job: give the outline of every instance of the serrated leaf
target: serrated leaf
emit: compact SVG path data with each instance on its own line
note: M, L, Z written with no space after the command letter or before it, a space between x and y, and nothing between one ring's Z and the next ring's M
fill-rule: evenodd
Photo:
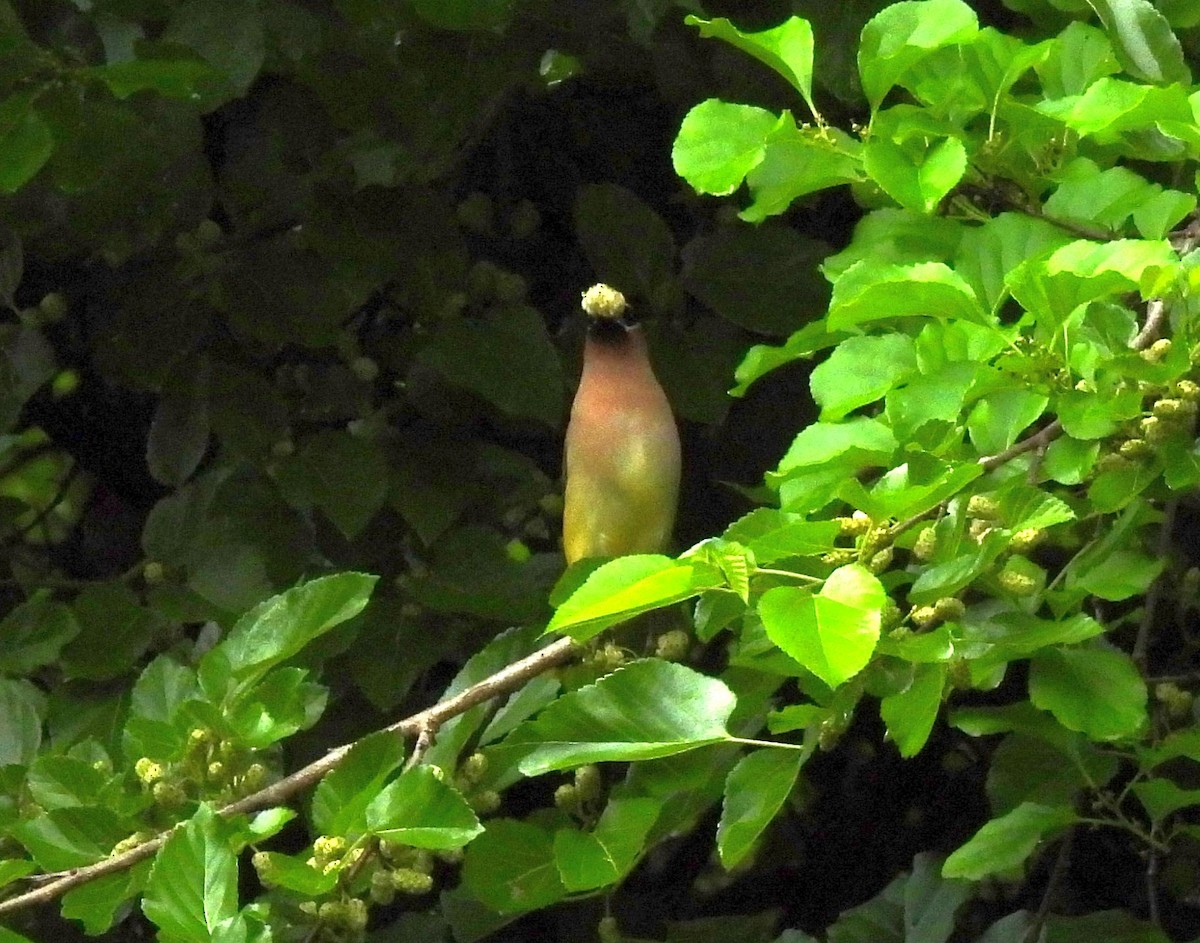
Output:
M46 696L28 680L0 678L0 767L10 764L26 765L34 758L41 744L43 720L46 709Z
M852 337L841 342L826 360L815 368L810 377L810 386L814 399L821 408L820 418L825 421L837 421L855 409L878 400L918 370L913 338L900 334Z
M64 918L82 921L85 932L90 936L96 936L104 933L111 928L121 906L142 892L153 864L149 860L135 864L127 871L103 875L69 891L62 899L61 913Z
M633 299L652 299L660 286L670 283L674 276L676 248L672 232L660 215L631 191L615 184L591 184L581 187L576 197L574 211L577 238L598 280L619 288Z
M904 208L930 214L936 209L943 199L961 180L967 166L967 154L964 144L956 137L948 137L934 143L919 154L915 154L911 147L903 146L884 137L872 137L864 148L863 158L866 172L885 192Z
M14 193L36 175L49 159L54 150L54 136L46 121L32 108L36 95L31 92L21 92L0 103L0 191ZM8 298L0 292L0 298Z
M1140 80L1162 85L1174 82L1189 84L1192 78L1179 41L1174 34L1168 21L1148 0L1088 0L1089 5L1095 10L1102 22L1126 71Z
M716 836L718 853L725 868L732 869L751 851L755 842L779 811L795 783L801 767L807 756L805 752L788 749L760 749L748 754L738 762L726 779L722 812Z
M419 765L406 770L379 793L365 809L367 828L378 837L396 841L408 846L440 850L459 848L467 844L484 830L466 800L454 788L442 781L433 766Z
M555 859L553 834L531 823L500 819L489 822L487 830L468 847L463 867L463 883L480 901L499 914L522 912L546 907L565 896L567 891L561 881Z
M977 323L990 323L990 317L984 312L969 285L944 263L926 262L904 265L878 264L864 260L853 265L842 274L835 284L827 318L828 327L832 330L848 329L879 320L917 316L944 319L960 318Z
M1048 806L1025 802L1007 814L988 822L965 844L948 857L942 869L943 877L978 880L992 874L1009 870L1022 864L1034 851L1047 835L1060 830L1076 820L1076 814L1070 806Z
M1076 578L1073 584L1097 597L1112 601L1120 601L1145 592L1164 569L1164 561L1160 558L1147 556L1134 550L1114 550Z
M707 21L690 14L685 19L685 23L699 28L701 35L707 38L715 37L725 41L770 67L788 81L802 96L815 116L816 111L812 96L813 50L813 30L808 21L794 15L776 27L759 32L747 33L739 30L723 17Z
M882 608L888 596L876 577L859 564L838 567L826 580L818 594L794 587L777 587L764 593L759 602L759 613L769 638L787 654L832 687L836 687L863 669L869 661L879 637Z
M927 663L915 666L912 682L905 690L882 698L880 712L891 738L896 744L902 756L911 757L918 754L928 739L941 706L943 691L947 675L946 663Z
M1121 652L1098 649L1071 648L1067 649L1045 648L1032 657L1029 681L1030 700L1038 708L1049 711L1065 728L1082 732L1092 739L1102 741L1131 737L1147 723L1147 687L1129 656Z
M726 725L737 699L722 682L675 663L651 659L631 663L594 683L564 695L546 707L534 720L525 723L496 748L501 753L515 752L520 758L518 766L524 775L533 776L595 762L643 760L669 756L728 740Z
M80 628L68 606L51 598L48 591L39 591L24 602L12 608L0 623L0 674L26 675L55 661L61 648L79 633Z
M266 855L265 864L257 866L260 874L269 886L282 888L307 897L317 897L330 891L338 884L339 874L335 869L327 872L320 868L315 868L299 858L276 852L267 851L262 853Z
M559 631L579 641L585 641L607 628L640 613L663 607L695 596L704 590L716 588L724 582L713 568L701 564L679 563L663 555L632 555L613 560L596 569L578 589L557 608L545 631Z
M175 832L158 851L146 885L142 906L144 914L160 928L163 938L174 943L207 943L245 941L247 932L246 924L238 921L237 861L223 836L220 821L211 807L202 803L184 827Z
M560 828L554 835L554 852L556 865L563 885L573 893L592 890L616 883L627 874L644 848L645 839L658 817L660 802L643 796L610 799L595 827L589 833L573 828Z
M245 681L260 677L271 667L295 654L316 638L360 612L365 605L378 578L367 574L346 572L312 580L265 601L239 619L225 640L214 649L227 658L234 676Z
M376 732L357 742L338 766L321 780L313 793L312 804L312 822L320 834L356 837L366 826L366 810L403 759L404 747L401 737L389 732Z
M1025 389L1007 389L996 391L976 403L967 417L967 427L972 443L983 456L1000 453L1016 442L1021 433L1040 418L1049 403L1048 395Z
M979 29L975 12L960 0L930 0L923 2L906 1L891 5L871 19L863 29L858 56L859 72L863 89L872 110L878 109L889 90L900 81L907 71L938 48L971 40Z
M839 129L828 127L817 128L797 127L790 113L785 111L766 137L765 150L760 159L746 174L746 182L753 196L751 204L738 215L740 219L757 224L770 216L782 213L799 197L832 187L865 179L862 167L860 142Z
M1154 778L1132 784L1131 789L1153 820L1159 822L1178 810L1200 804L1200 789L1183 789L1171 780L1158 778Z
M693 107L684 118L672 150L672 161L676 173L687 181L697 192L716 195L728 195L740 186L747 173L761 162L765 154L767 136L780 120L777 116L761 108L724 102L718 99L710 99Z
M77 806L57 809L13 827L11 833L30 853L44 871L59 871L88 865L108 856L114 845L129 835L132 830L128 822L107 808Z

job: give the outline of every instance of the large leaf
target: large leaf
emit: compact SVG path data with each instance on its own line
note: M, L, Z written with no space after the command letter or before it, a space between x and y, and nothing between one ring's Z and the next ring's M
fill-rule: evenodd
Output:
M463 867L463 883L479 900L498 913L522 912L546 907L565 896L567 891L560 878L555 858L554 837L551 833L531 823L502 819L490 822L486 831L468 847Z
M759 612L769 638L785 652L832 687L839 685L862 670L869 661L879 637L882 609L888 597L878 579L862 566L854 564L833 571L818 594L794 587L777 587L765 593L759 601Z
M927 262L906 265L880 264L863 260L850 267L836 280L827 318L828 327L834 330L852 328L873 321L914 316L945 319L959 318L980 323L989 321L969 285L955 272L943 263Z
M453 849L465 845L484 830L477 818L463 797L438 776L435 767L420 764L405 771L378 794L366 808L366 823L369 830L380 837L396 841L408 846L435 849Z
M906 72L937 49L944 46L971 40L979 29L975 12L961 0L905 0L888 7L874 17L863 29L858 55L859 72L864 92L873 111L878 109L889 90L902 79Z
M945 877L975 880L1018 867L1029 857L1047 835L1058 831L1076 820L1076 814L1070 806L1047 806L1026 802L1005 815L988 822L964 845L952 854L945 862L942 873Z
M1096 740L1111 740L1134 736L1147 722L1147 687L1129 656L1117 651L1083 648L1047 648L1038 652L1032 660L1029 681L1030 699L1036 707L1049 711L1068 729L1079 731Z
M142 904L144 913L161 931L160 939L174 943L241 943L247 939L247 926L238 912L237 876L237 859L223 836L220 820L208 805L202 804L189 822L173 834L158 852L148 879Z
M726 779L723 809L717 832L717 847L723 867L731 870L752 850L754 843L774 818L792 790L806 756L804 752L787 749L760 749L748 754L739 761Z
M11 193L19 189L43 167L53 152L55 143L51 129L33 107L35 96L32 92L22 92L0 103L0 191Z
M728 740L727 723L735 705L735 695L722 682L675 663L651 659L633 662L592 684L556 699L535 719L522 725L498 747L500 753L518 752L520 769L527 777L594 762L642 760L668 756Z
M59 871L88 865L108 856L115 844L130 835L129 823L107 808L75 806L57 809L33 819L23 822L12 829L12 835L27 848L35 861L46 871Z
M612 625L625 621L637 614L670 605L721 585L723 581L717 571L703 564L679 563L662 555L632 555L611 561L596 569L578 589L559 606L547 627L547 631L559 631L579 641L585 641Z
M777 116L761 108L710 99L691 109L685 117L673 146L672 159L675 171L698 192L719 195L729 195L740 186L747 173L761 162L766 152L766 138L779 121Z
M1179 40L1174 34L1168 21L1149 0L1087 0L1100 18L1126 71L1140 80L1156 84L1190 83L1191 77Z
M592 831L583 831L573 828L562 828L556 832L554 840L555 859L563 885L572 892L587 891L613 884L626 875L643 850L646 837L658 816L660 803L653 799L640 797L611 798Z
M913 339L903 334L889 334L880 336L864 336L848 338L836 347L831 355L812 372L810 382L813 398L821 408L820 419L827 421L838 420L853 410L878 400L918 370Z
M723 17L707 21L689 14L685 19L686 24L699 27L702 36L720 38L767 65L783 77L802 95L810 110L816 115L812 94L813 54L813 30L806 20L793 16L774 28L759 32L749 33L739 30Z
M261 676L271 667L295 654L316 638L360 612L366 603L378 577L366 574L346 572L312 580L265 601L238 620L228 636L216 649L227 659L234 676L246 680Z
M356 837L367 825L366 811L368 807L379 793L387 779L403 760L404 748L401 737L389 732L377 732L356 743L339 765L322 779L312 796L312 823L321 834Z

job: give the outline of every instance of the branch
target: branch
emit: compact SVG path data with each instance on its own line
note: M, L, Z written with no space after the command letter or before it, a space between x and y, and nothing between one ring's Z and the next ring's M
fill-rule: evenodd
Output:
M419 736L424 731L436 730L441 724L494 697L511 693L537 675L568 660L574 652L574 640L562 638L433 706L388 726L384 730L403 737ZM0 916L51 901L73 889L105 875L120 872L154 855L173 833L185 824L186 820L141 845L88 866L57 874L41 875L39 879L48 881L43 886L0 902ZM357 741L336 747L318 760L261 790L220 808L218 814L228 817L282 804L289 798L313 785L339 765Z
M1046 447L1063 433L1062 422L1057 419L1027 438L1017 442L1001 453L981 458L978 463L987 471L991 471L1015 457L1027 451ZM1154 298L1147 303L1145 324L1129 345L1132 350L1139 351L1148 348L1159 338L1166 323L1166 308L1162 299Z

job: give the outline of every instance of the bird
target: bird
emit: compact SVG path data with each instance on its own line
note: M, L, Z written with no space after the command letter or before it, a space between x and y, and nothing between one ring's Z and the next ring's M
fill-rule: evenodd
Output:
M628 317L626 300L620 291L599 283L583 293L581 305L589 319L580 384L575 395L566 432L564 461L563 550L568 565L586 558L663 552L670 544L677 506L681 471L680 438L670 403L652 368L643 330Z

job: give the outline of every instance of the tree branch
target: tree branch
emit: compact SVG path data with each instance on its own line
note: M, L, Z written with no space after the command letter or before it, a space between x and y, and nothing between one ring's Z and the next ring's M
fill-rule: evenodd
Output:
M388 726L384 730L403 737L419 736L424 732L434 731L448 720L491 698L513 692L526 682L547 670L568 660L574 652L575 644L572 639L562 638L431 707ZM154 855L174 831L186 824L180 821L171 829L127 851L87 866L56 874L39 875L26 880L46 880L43 886L0 902L0 916L54 900L72 889L109 874L120 872ZM281 804L291 797L313 785L339 765L357 741L336 747L318 760L259 791L219 808L218 815L228 817Z

